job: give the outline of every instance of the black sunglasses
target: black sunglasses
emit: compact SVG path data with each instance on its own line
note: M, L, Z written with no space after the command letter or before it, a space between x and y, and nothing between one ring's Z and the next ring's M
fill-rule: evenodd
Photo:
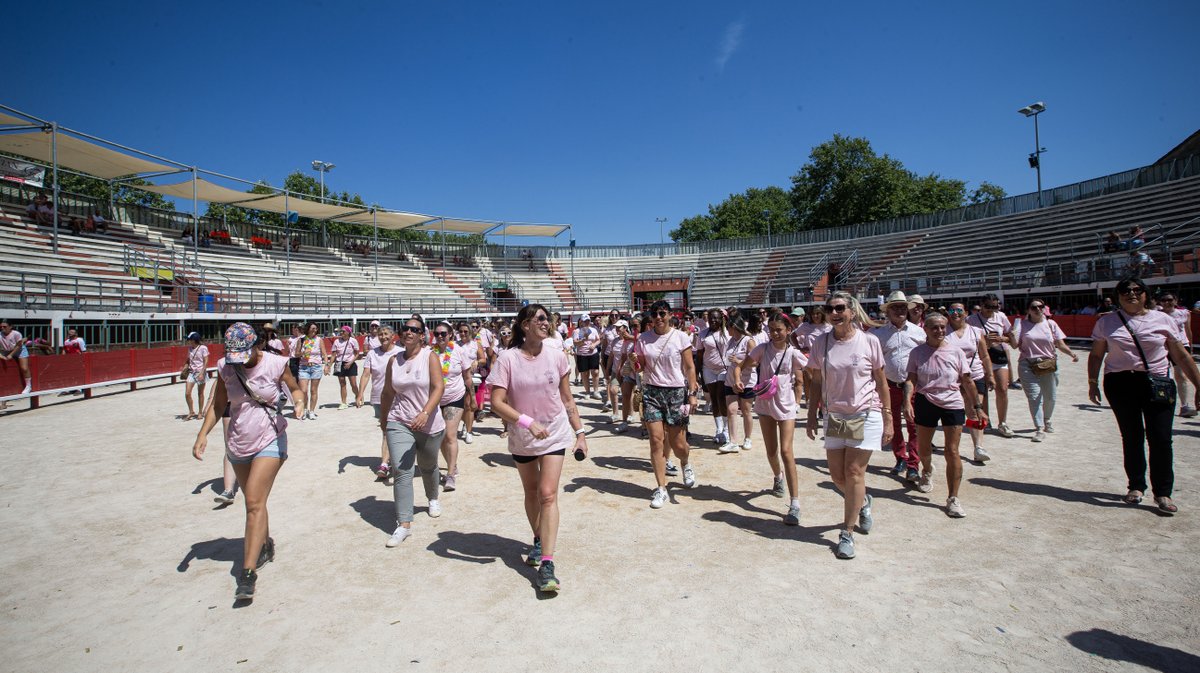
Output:
M1118 293L1124 295L1141 294L1145 294L1145 290L1143 288L1134 286L1129 286L1122 289L1118 289Z
M423 328L419 326L407 325L403 325L398 328L398 331L402 333L404 332L408 332L416 334L420 334L424 332Z
M449 336L450 332L442 330L439 330L434 332L435 337L445 337Z
M824 307L827 312L841 313L848 309L848 306L844 304L840 305L827 305Z

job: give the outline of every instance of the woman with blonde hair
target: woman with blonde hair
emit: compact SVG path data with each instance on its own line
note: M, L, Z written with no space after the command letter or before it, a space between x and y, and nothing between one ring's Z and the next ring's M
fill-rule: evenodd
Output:
M855 522L865 534L873 527L872 497L866 493L865 474L872 452L884 450L892 435L890 396L888 392L882 348L877 338L867 333L864 328L879 326L865 312L855 297L845 292L834 292L824 306L833 330L814 339L807 366L812 375L811 394L814 400L823 399L825 406L824 441L831 478L844 497L844 520L836 550L837 558L850 559L855 557L853 531ZM816 439L819 433L816 404L809 404L806 428L809 439Z

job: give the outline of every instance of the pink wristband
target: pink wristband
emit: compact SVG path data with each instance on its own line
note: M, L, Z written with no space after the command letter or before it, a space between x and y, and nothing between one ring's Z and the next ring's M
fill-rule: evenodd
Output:
M518 426L524 429L528 429L533 423L534 419L526 415L522 414L519 418L517 422Z

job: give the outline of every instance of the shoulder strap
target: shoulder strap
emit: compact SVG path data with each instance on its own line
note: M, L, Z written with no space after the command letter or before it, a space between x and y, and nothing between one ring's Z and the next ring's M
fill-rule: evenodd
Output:
M1137 336L1133 331L1123 314L1123 310L1118 308L1116 313L1131 336L1135 344L1147 373L1148 375L1150 372L1148 362Z

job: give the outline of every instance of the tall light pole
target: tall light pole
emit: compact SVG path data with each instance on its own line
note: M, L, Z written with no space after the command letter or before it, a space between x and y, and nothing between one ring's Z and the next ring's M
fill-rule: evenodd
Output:
M312 169L320 173L320 190L321 202L323 203L325 199L324 182L326 173L334 168L336 164L324 162L319 160L312 161Z
M667 222L667 218L655 218L655 221L659 224L660 230L660 258L665 254L664 246L665 248L665 241L663 231L663 224Z
M1022 108L1017 111L1026 117L1033 117L1035 126L1035 152L1031 153L1028 160L1031 168L1036 169L1037 175L1037 182L1038 202L1039 208L1043 207L1042 196L1042 188L1040 166L1040 154L1046 151L1040 144L1040 137L1037 116L1046 110L1045 102L1039 101Z
M771 228L770 217L770 210L762 210L762 215L766 224L768 235L768 246L773 247Z

